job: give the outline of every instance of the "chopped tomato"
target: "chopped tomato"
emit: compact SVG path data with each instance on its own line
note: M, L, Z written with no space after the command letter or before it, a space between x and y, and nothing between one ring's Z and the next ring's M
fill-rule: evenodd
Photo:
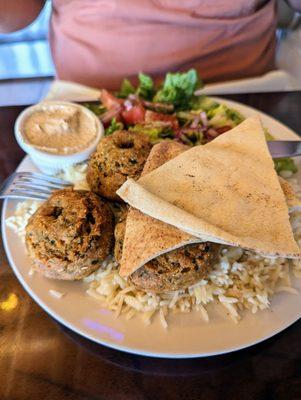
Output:
M123 110L121 114L123 119L126 124L131 125L132 125L144 122L146 110L145 109L141 104L137 104L127 110Z
M100 100L104 107L108 110L115 109L113 108L117 109L121 107L123 103L123 99L119 99L106 90L104 89L102 89L100 95Z
M165 114L156 112L149 110L147 110L146 113L145 118L145 122L149 123L150 122L159 121L166 122L170 123L170 124L173 129L177 129L179 126L178 120L177 120L176 116L170 115Z

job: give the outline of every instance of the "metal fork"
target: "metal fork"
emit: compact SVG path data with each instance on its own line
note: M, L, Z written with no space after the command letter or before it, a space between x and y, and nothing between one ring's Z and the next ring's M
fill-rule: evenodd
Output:
M72 186L70 182L57 178L38 173L24 172L15 172L6 179L0 189L0 198L29 199L41 200L45 200L51 195L53 191L60 189L66 188Z
M291 157L300 156L301 154L301 142L300 140L296 141L284 141L272 140L267 142L267 143L271 156L276 159L276 158Z

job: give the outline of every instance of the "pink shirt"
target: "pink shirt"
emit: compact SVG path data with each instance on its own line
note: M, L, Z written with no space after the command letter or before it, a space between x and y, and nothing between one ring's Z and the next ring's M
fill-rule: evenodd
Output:
M58 78L77 82L96 87L117 88L123 77L133 77L140 71L160 77L167 71L184 70L191 67L197 68L204 81L218 81L260 75L274 68L276 11L275 0L271 0L261 7L263 0L53 0L53 13L51 22L50 37L52 51Z

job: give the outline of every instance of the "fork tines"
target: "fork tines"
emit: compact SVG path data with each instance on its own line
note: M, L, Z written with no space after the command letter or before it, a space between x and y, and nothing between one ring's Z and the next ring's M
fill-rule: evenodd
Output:
M16 172L11 175L3 184L0 190L0 198L27 198L39 200L46 200L50 196L52 192L56 190L65 188L72 185L72 184L64 180L55 177L44 175L39 173L23 172Z

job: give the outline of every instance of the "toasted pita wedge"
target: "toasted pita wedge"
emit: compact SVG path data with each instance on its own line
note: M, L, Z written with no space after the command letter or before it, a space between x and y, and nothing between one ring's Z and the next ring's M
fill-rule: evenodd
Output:
M134 208L130 208L127 215L124 241L119 273L123 277L127 277L146 263L152 259L162 254L191 243L196 243L201 242L199 238L194 237L179 229L147 215ZM153 147L145 165L142 175L143 176L175 157L187 149L187 147L178 143L166 141L158 144Z
M288 209L282 189L266 144L264 133L259 118L247 119L237 127L204 146L198 146L184 152L141 178L136 182L129 180L118 190L117 194L133 207L154 218L171 225L201 240L227 244L252 250L265 256L279 256L293 258L301 256L300 250L294 239L288 215Z

